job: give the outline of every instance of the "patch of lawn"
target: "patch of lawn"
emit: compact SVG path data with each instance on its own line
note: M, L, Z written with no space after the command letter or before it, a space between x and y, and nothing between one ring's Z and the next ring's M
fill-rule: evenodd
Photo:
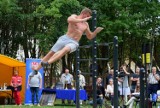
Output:
M20 106L12 105L0 105L0 108L76 108L76 106L77 105L73 104L73 101L72 104L61 104L61 100L57 99L54 104L54 106L35 106L37 105L33 106L25 105ZM94 106L89 105L84 102L83 101L83 105L80 105L80 108L91 108ZM67 101L65 102L67 103Z

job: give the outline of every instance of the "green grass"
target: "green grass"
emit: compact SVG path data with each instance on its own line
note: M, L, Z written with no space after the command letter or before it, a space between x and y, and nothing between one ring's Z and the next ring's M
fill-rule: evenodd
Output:
M0 108L76 108L76 105L72 103L73 104L61 104L61 100L57 99L55 102L54 106L35 106L37 105L33 106L25 105L20 106L12 105L0 105ZM83 105L80 105L80 108L91 108L94 106L89 105L84 102L83 101ZM66 101L65 101L66 103L68 102Z
M0 108L76 108L75 104L74 106L69 105L71 106L66 105L68 106L39 106L41 107L37 106L32 106L24 105L20 106L8 105L1 105ZM92 108L92 106L86 106L82 105L82 106L79 107L81 108Z

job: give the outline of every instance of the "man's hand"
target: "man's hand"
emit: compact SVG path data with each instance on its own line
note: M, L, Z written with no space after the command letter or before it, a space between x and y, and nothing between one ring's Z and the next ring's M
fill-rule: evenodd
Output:
M18 87L18 85L17 84L13 84L13 87Z
M12 88L13 87L13 83L11 83Z
M28 90L30 85L30 84L28 84L27 87Z
M39 86L39 89L42 89L42 86Z
M98 33L104 29L103 27L97 27L96 29L96 33Z

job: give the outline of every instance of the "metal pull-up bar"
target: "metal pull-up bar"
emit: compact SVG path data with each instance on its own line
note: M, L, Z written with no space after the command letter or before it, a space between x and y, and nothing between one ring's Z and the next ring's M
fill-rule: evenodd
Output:
M93 103L93 108L97 108L97 90L96 86L97 72L97 58L96 60L97 56L97 47L96 36L93 40L92 38L92 72L93 76L92 74L93 88L93 101L94 105ZM93 32L96 28L97 18L97 11L95 10L93 10L92 17L93 17L92 22L92 30Z
M114 38L114 42L106 43L97 44L96 40L96 36L93 40L92 38L92 45L88 45L80 46L79 47L76 52L76 108L80 108L79 99L79 77L78 77L80 66L80 62L83 61L92 61L92 65L91 70L92 70L93 92L93 108L97 108L97 90L96 86L97 74L97 60L108 60L108 58L97 58L97 46L110 46L108 45L114 43L114 75L115 73L114 78L114 108L118 108L118 82L116 76L117 78L118 70L118 38L116 35ZM92 46L92 59L84 59L80 58L80 53L79 55L80 49L81 48L91 48ZM92 30L93 32L96 28L97 18L96 20L97 12L98 11L94 10L92 16Z
M96 87L97 71L97 46L96 37L93 39L92 39L92 55L93 53L92 58L92 70L93 86L93 104L94 102L93 107L94 108L98 107L97 106L97 95L96 90L97 92ZM79 77L78 77L80 66L80 61L85 61L89 59L80 59L79 50L80 52L79 48L84 48L82 47L86 48L90 48L91 46L91 45L85 45L87 46L80 47L77 49L76 54L76 62L77 60L76 65L76 108L80 108L79 101ZM96 21L97 21L96 17L97 15L97 11L95 10L93 10L92 19L92 30L93 32L96 28Z

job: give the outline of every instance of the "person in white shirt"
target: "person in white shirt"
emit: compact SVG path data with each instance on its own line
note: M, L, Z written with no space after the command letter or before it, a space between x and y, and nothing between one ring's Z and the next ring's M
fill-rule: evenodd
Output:
M107 86L106 92L106 96L110 98L111 100L111 104L113 107L113 102L114 90L113 79L111 79L113 78L109 79L109 84Z
M130 88L129 85L128 81L129 83L128 76L131 74L127 72L127 70L126 65L122 65L120 69L120 72L118 80L120 82L119 87L120 94L122 97L122 99L124 95L124 101L127 102L127 100L128 98L127 99L128 95L132 94L131 93Z
M158 73L157 75L157 71L156 67L153 66L152 68L152 72L150 74L149 72L148 81L148 96L149 98L151 94L152 96L152 101L154 106L156 106L156 99L154 97L155 94L156 96L159 84L158 82L160 79L160 77Z
M66 68L65 71L66 72L62 74L60 80L63 84L64 89L67 89L65 88L70 89L71 89L73 84L73 75L69 73L69 69Z
M86 85L85 79L86 78L82 75L80 69L79 72L79 76L78 74L79 78L79 87L80 89L84 89L85 83ZM82 100L80 100L80 104L82 104Z
M42 87L42 76L40 72L36 71L34 71L34 67L35 67L33 64L32 69L33 70L28 76L28 84L27 88L31 87L30 88L30 89L32 96L32 102L31 106L33 106L35 103L35 99L34 99L36 95L36 101L38 106L40 106L39 101L39 96L38 95L39 91Z
M80 89L84 89L85 84L86 84L84 75L81 74L81 71L79 71L79 76L78 74L79 78L79 83Z
M140 96L140 82L138 81L136 85L136 87L134 93L132 93L132 97L130 99L124 106L124 108L127 108L125 107L129 106L129 108L133 108L133 105L134 101L139 100Z
M64 89L72 89L73 81L73 75L69 73L69 69L67 68L65 68L65 73L62 74L60 80L62 82ZM62 104L65 104L65 100L62 100ZM69 105L70 103L72 102L68 100Z

